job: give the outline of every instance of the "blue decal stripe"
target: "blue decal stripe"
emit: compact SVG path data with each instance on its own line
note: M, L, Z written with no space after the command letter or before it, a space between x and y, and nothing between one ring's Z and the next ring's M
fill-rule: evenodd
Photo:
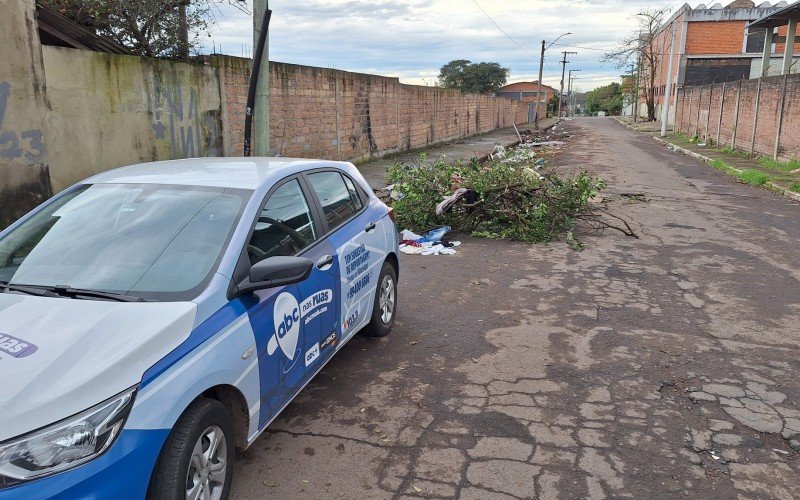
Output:
M146 371L142 380L141 387L145 387L192 351L235 321L247 312L247 308L240 299L231 301L211 315L208 319L194 329L185 341Z

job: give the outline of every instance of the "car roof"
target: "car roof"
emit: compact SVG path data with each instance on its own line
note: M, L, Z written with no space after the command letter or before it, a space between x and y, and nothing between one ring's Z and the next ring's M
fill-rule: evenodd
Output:
M156 184L216 187L255 190L265 182L272 181L302 171L326 167L335 167L347 170L348 163L323 160L274 157L228 157L224 158L210 157L141 163L115 169L96 175L83 182L87 184Z

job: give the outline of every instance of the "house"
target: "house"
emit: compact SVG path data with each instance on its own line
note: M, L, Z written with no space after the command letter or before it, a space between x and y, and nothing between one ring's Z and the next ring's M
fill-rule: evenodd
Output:
M539 87L538 81L530 82L517 82L506 85L498 90L495 94L496 97L506 98L519 101L528 102L537 102ZM540 89L544 95L543 101L547 102L555 96L557 92L553 87L542 84Z
M512 100L525 102L529 103L529 118L532 122L535 105L538 101L539 85L538 81L530 82L517 82L506 85L502 87L495 93L495 97L511 99ZM541 89L542 94L543 110L546 109L548 103L558 92L552 87L542 84ZM543 116L544 110L539 115Z
M783 10L789 5L784 1L773 5L767 2L757 5L751 0L737 0L726 6L718 3L710 6L701 3L695 9L686 4L661 26L655 38L661 56L656 69L655 92L656 116L660 118L666 87L673 28L675 33L675 43L673 61L673 99L676 87L735 81L761 76L763 55L766 37L766 28L749 25L753 22ZM773 43L774 64L770 64L769 75L780 74L783 46L779 43ZM778 36L772 42L781 42L780 36L785 36L787 30L784 26L778 29ZM646 113L646 107L640 102L639 113ZM795 51L800 58L800 45L796 45ZM799 64L795 64L794 72L798 72Z

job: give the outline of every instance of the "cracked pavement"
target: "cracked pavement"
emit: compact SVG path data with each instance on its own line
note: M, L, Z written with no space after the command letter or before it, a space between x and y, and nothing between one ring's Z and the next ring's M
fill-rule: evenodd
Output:
M631 221L641 240L612 232L583 236L587 249L576 253L563 243L533 246L465 237L457 255L446 257L402 256L398 321L392 335L382 339L354 338L247 451L239 456L232 498L540 498L800 498L800 360L799 205L776 194L744 185L688 157L682 156L608 119L575 119L564 126L574 135L558 163L590 170L607 180L611 210ZM648 202L621 201L622 193L644 193Z

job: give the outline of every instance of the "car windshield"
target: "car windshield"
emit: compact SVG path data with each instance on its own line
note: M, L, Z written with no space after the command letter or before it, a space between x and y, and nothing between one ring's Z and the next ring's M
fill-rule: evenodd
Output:
M237 223L249 193L242 190L186 186L134 184L97 184L81 186L63 195L0 238L0 282L41 287L64 287L129 294L148 300L185 300L195 297L208 282Z

